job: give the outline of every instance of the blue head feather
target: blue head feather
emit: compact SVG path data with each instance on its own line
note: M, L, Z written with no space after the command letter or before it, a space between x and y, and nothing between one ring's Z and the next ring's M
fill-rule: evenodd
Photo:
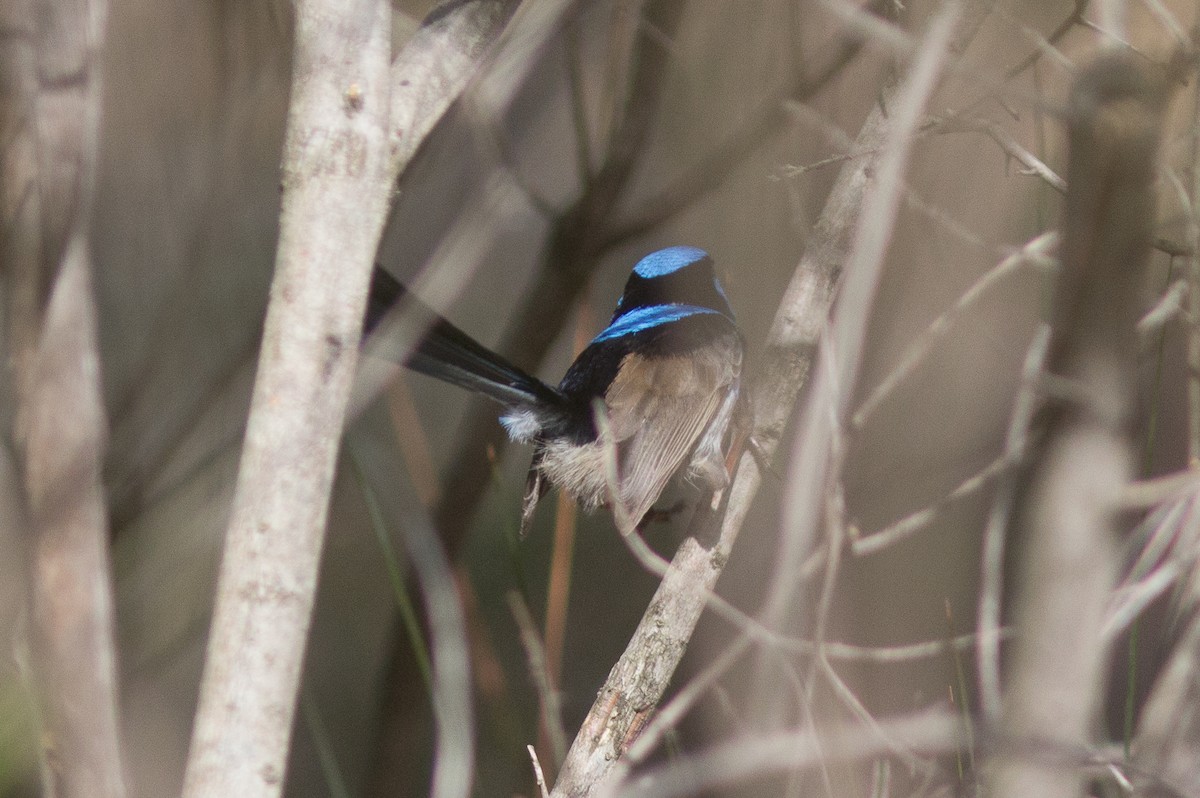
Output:
M689 246L673 246L656 251L642 258L634 267L633 272L642 278L651 279L670 274L708 257L708 253L701 249Z

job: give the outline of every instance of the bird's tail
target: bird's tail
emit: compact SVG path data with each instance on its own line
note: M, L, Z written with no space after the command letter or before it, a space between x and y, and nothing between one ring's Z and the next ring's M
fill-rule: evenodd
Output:
M559 391L515 366L468 335L418 299L384 269L375 267L373 274L364 326L364 337L376 329L391 308L402 305L405 314L426 329L413 349L403 363L413 370L489 397L508 407L556 407L564 401Z

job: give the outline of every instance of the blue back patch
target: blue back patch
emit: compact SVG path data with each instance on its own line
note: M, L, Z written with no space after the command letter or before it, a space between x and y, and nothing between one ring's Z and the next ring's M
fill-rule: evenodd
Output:
M593 344L633 334L677 321L684 318L702 314L725 315L715 309L692 305L674 304L663 304L632 309L616 318L609 326L593 339Z
M651 279L673 273L708 257L708 253L699 248L687 246L673 246L656 251L642 258L634 267L633 272L644 279Z

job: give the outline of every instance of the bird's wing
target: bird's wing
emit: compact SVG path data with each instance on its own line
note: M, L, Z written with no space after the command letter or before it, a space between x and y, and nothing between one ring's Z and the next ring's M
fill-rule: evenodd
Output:
M631 532L658 498L669 480L692 451L698 438L710 423L735 375L729 366L715 359L688 355L660 358L647 358L630 353L624 359L605 397L612 436L617 445L619 494L624 508L625 534Z

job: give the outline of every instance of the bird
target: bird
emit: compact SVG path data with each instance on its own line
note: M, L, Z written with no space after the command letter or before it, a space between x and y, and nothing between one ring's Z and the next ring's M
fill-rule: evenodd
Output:
M586 511L609 505L621 534L634 532L677 472L711 496L730 482L727 455L746 423L747 405L741 383L745 344L709 253L693 246L672 246L649 253L634 265L609 322L576 357L557 386L551 386L486 347L422 303L380 265L374 270L364 325L364 339L399 304L416 309L430 325L403 362L410 369L491 398L504 407L498 419L514 442L532 444L533 452L521 509L520 536L528 534L538 502L552 485L570 495Z

